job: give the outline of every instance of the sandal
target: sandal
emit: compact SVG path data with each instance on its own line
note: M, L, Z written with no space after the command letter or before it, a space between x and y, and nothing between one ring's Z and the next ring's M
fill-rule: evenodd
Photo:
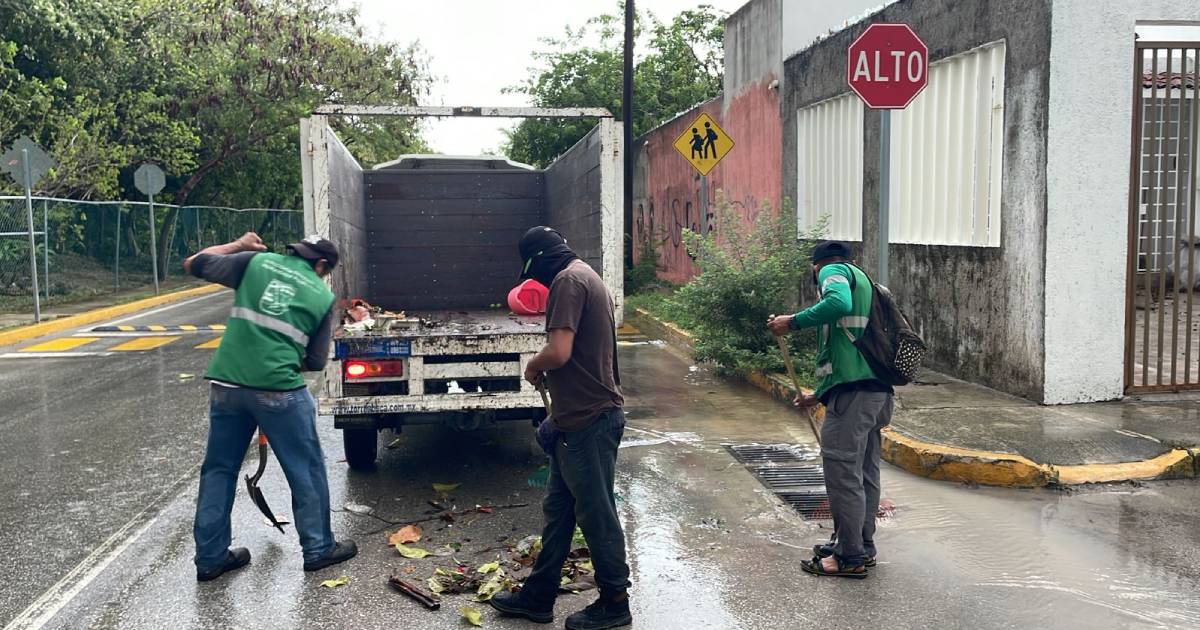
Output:
M823 558L834 555L833 546L826 544L813 545L813 551L816 558ZM870 568L877 566L877 560L876 556L866 556L865 561L863 566Z
M865 566L860 565L852 567L844 566L840 557L834 556L838 566L837 571L831 572L826 570L823 565L821 557L815 557L810 561L801 561L802 569L806 572L819 576L842 577L853 579L863 579L867 578L869 574Z

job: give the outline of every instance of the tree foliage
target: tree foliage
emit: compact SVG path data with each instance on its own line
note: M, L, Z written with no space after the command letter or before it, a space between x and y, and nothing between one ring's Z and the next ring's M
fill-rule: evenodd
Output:
M42 193L85 199L141 196L132 189L132 172L140 162L154 162L165 168L169 179L162 201L243 206L296 206L300 204L299 119L324 102L412 105L428 89L429 79L418 49L366 39L355 12L332 0L0 0L0 144L25 133L46 148L60 164L40 186ZM426 150L414 119L333 119L353 153L367 163L393 158L400 152ZM159 257L164 257L177 212L169 212L160 229Z
M724 13L704 4L695 9L684 11L666 23L649 13L639 13L635 21L635 50L633 132L639 135L701 102L716 96L722 88ZM529 95L532 105L542 107L607 107L618 119L621 115L623 42L623 10L620 15L606 14L593 18L577 30L568 28L564 37L542 39L545 49L533 56L540 65L527 82L508 90ZM544 167L569 149L597 124L589 119L527 119L508 133L506 152L511 159Z

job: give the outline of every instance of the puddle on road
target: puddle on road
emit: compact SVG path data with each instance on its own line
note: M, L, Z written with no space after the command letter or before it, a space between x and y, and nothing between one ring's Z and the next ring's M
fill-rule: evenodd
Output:
M1200 627L1200 531L1194 527L1194 504L1200 502L1200 486L1175 485L1168 494L1149 489L1130 493L1107 488L1085 496L1056 491L977 488L916 478L888 466L884 475L885 517L880 520L881 567L870 588L890 590L898 580L960 591L962 598L1004 611L1006 623L1044 627ZM658 347L634 347L622 350L622 367L635 378L626 378L630 407L643 409L636 422L644 430L627 433L629 446L653 446L643 463L671 441L666 432L696 434L702 441L677 445L712 450L729 443L797 443L802 451L812 439L794 413L757 390L722 380ZM686 560L669 497L677 490L653 488L653 479L633 479L628 496L631 548L635 548L644 584L666 579ZM712 567L693 567L694 596L665 603L682 607L715 606L713 620L729 620L729 612L712 593L719 591L723 574ZM672 598L666 588L654 590Z

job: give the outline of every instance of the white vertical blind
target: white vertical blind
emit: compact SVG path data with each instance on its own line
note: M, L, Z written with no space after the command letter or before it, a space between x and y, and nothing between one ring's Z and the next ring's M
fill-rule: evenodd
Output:
M863 103L852 92L797 110L797 171L798 175L797 212L798 229L802 232L814 226L825 216L829 217L827 238L852 241L862 241L863 141Z
M905 109L892 112L890 216L890 242L901 243L994 247L1000 246L1003 140L1005 43L1001 40L930 65L928 87Z

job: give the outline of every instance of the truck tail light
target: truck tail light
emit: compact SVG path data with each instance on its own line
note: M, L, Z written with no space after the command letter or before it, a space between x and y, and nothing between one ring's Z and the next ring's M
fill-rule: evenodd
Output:
M344 374L347 379L354 379L403 376L403 360L389 360L371 361L351 360L344 363Z

